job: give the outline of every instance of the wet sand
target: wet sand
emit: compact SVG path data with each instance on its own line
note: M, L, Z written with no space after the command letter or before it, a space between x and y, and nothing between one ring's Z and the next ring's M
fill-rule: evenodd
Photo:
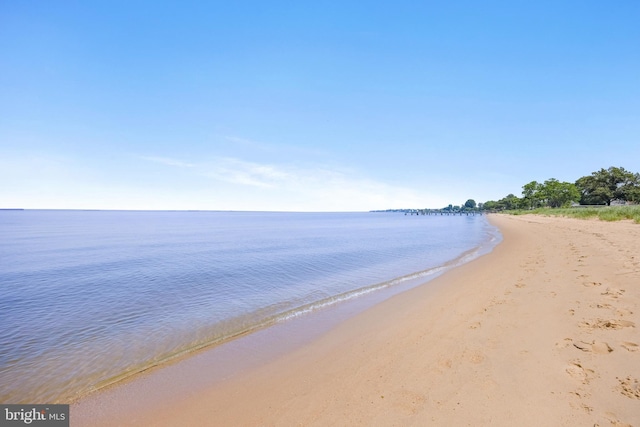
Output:
M80 401L71 407L71 425L208 425L213 426L368 425L390 426L459 425L600 425L640 425L640 265L640 225L624 222L612 223L532 216L517 217L496 215L489 219L502 230L504 240L492 253L450 271L423 286L404 292L341 322L311 340L281 351L272 351L239 371L226 370L224 363L214 366L205 352ZM243 354L241 344L227 354L227 367ZM286 327L278 338L286 341ZM280 346L278 341L270 343L273 350Z

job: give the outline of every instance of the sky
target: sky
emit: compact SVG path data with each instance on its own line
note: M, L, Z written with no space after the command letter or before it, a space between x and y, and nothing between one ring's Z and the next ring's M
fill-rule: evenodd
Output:
M511 193L519 196L525 183L553 178L571 182L603 167L618 166L640 173L640 4L637 0L443 1L120 1L0 1L0 208L55 209L160 209L294 211L360 211L397 208L437 208L467 201L497 200Z

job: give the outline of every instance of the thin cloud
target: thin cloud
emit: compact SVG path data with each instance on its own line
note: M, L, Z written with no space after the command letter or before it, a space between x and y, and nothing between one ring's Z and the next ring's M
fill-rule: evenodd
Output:
M409 187L393 185L372 179L356 171L324 165L308 165L304 167L291 164L272 164L252 162L230 157L221 157L202 162L190 162L162 157L150 156L146 160L174 167L187 167L191 169L194 179L205 179L217 181L216 190L216 203L230 209L239 208L253 210L269 209L311 211L327 211L362 210L405 207L445 206L445 201L421 189L417 190Z
M335 210L362 210L364 206L372 209L403 206L420 207L434 201L434 196L409 188L391 185L361 176L357 172L322 166L311 166L304 168L298 166L284 165L259 164L226 157L211 165L206 176L237 185L257 187L269 191L274 198L293 200L304 200L304 205L296 205L296 209L309 210L325 210L329 208Z
M264 188L275 188L283 182L291 178L290 173L272 165L254 163L232 158L221 158L207 165L202 165L203 175L230 183L235 184L252 186Z

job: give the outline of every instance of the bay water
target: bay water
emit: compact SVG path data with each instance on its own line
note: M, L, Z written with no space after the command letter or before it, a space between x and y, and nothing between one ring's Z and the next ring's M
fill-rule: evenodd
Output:
M423 283L441 272L488 252L500 239L498 231L482 216L407 216L400 213L294 213L246 212L120 211L0 211L0 403L63 403L177 356L213 344L367 294L412 283Z

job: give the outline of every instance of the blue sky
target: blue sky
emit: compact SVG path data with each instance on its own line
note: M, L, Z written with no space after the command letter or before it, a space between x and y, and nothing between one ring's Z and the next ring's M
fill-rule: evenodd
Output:
M0 1L0 207L49 208L346 211L410 207L438 207L472 198L479 202L519 193L524 183L553 177L571 182L602 167L619 166L640 173L640 2L635 0L599 1L298 1L168 2L158 1Z

